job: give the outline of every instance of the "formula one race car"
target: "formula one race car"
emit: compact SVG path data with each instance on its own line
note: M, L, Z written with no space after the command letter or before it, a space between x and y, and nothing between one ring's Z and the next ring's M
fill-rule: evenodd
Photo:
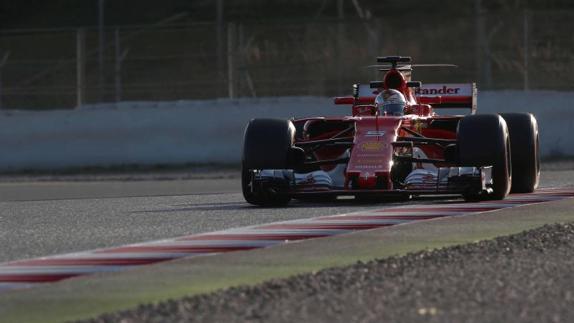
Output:
M394 198L409 198L414 195L459 194L470 200L503 199L511 192L532 192L538 185L540 171L538 126L535 117L530 113L476 114L477 91L475 84L423 84L410 80L413 65L410 57L378 57L379 69L385 72L383 81L374 81L367 85L354 84L352 96L335 98L335 104L352 104L352 116L336 117L318 117L286 120L270 119L253 119L245 129L242 163L242 190L246 201L255 205L284 205L294 198L306 200L332 199L340 195L352 195L355 199L372 200ZM469 115L438 115L433 111L440 108L469 108Z

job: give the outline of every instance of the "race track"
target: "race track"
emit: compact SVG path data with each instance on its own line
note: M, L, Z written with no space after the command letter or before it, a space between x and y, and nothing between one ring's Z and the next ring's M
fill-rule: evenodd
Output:
M0 243L4 247L0 257L0 262L108 247L258 224L383 208L405 204L397 203L358 205L351 200L340 200L335 203L320 204L294 202L285 208L256 208L245 203L239 191L239 182L237 178L220 178L215 176L177 180L161 180L97 181L27 181L7 182L0 184ZM542 173L541 187L563 186L574 182L574 172L569 170L553 170ZM420 199L409 203L413 204L444 203L444 199Z

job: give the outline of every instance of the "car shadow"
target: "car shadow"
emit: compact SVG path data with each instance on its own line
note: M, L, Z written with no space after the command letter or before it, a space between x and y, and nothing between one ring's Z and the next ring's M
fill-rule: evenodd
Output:
M400 206L411 204L418 204L428 202L435 204L445 204L462 203L461 199L453 200L453 197L437 196L433 197L416 197L409 201L386 200L384 201L359 201L352 199L340 199L328 201L310 201L294 200L284 206L258 206L252 205L244 201L236 202L220 202L200 203L178 204L171 208L144 210L131 212L134 214L162 213L184 212L203 211L222 211L245 210L293 209L316 208L351 207L364 207L379 206L383 207Z

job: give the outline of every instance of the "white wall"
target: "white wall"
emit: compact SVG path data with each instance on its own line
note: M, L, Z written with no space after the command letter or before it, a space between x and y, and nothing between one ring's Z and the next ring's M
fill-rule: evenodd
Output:
M145 102L125 102L117 106L113 104L94 105L71 111L26 112L22 111L0 113L0 170L33 169L48 169L91 166L108 166L130 164L160 164L202 162L239 162L243 130L249 119L261 117L283 118L322 115L343 115L349 112L350 106L333 106L331 98L311 97L286 97L280 98L242 99L234 100L223 99L203 101ZM483 92L479 94L479 112L529 111L536 115L540 123L542 155L559 153L574 156L574 142L567 134L574 134L574 106L570 107L570 102L574 102L574 93L505 91L501 92Z
M528 92L516 91L487 91L479 93L478 106L479 113L514 112L532 112L536 117L539 124L542 156L555 155L565 155L574 156L574 93L568 92L544 91L532 91Z

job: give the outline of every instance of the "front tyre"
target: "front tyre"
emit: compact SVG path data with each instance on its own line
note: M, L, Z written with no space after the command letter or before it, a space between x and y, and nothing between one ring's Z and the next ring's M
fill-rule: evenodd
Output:
M288 120L270 119L255 119L250 121L245 130L242 158L242 191L245 199L248 203L261 206L279 206L286 205L291 199L291 197L276 190L271 187L260 187L254 180L254 172L264 169L288 169L291 157L290 153L293 146L295 135L295 128L292 122Z
M461 119L458 125L457 134L458 159L461 166L472 166L476 167L487 166L492 166L492 193L484 196L479 196L475 195L471 192L465 197L472 200L477 199L489 199L500 200L505 198L510 192L512 179L510 138L507 125L504 119L498 115L469 115Z
M257 186L253 180L253 171L242 166L242 177L241 179L242 191L244 198L248 203L259 206L285 206L290 202L291 198L289 195L282 194L270 189Z

